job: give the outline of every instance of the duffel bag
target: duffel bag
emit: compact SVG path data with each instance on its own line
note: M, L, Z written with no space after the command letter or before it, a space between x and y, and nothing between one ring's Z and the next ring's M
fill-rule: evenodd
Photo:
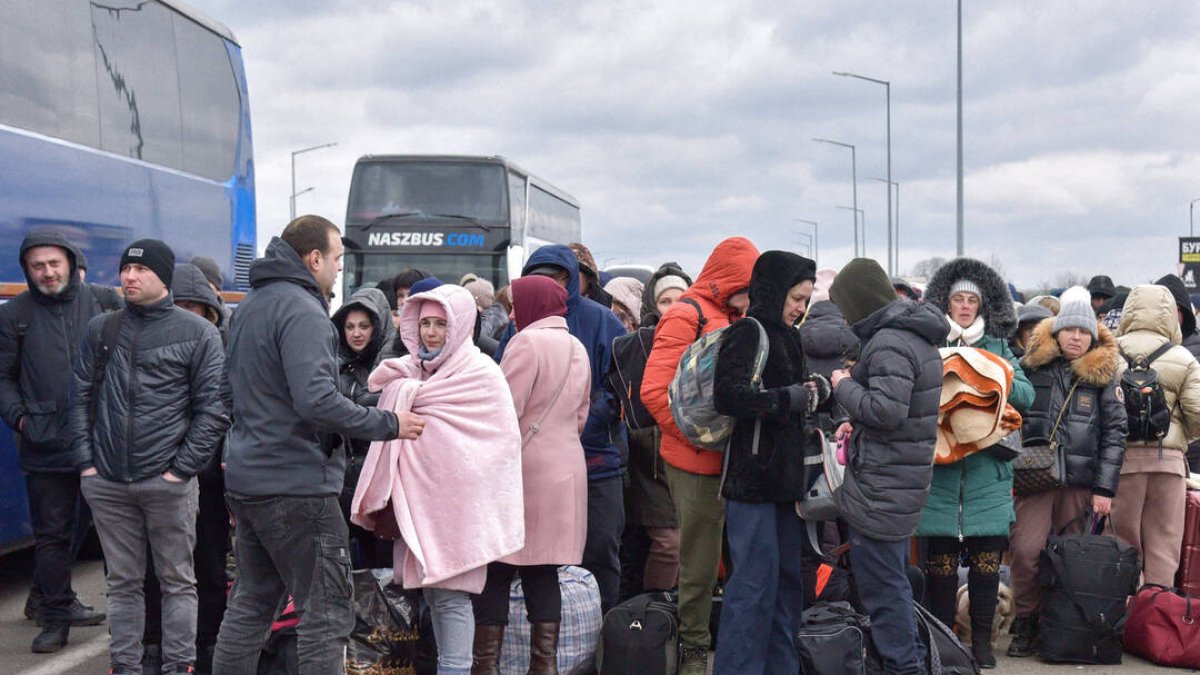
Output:
M592 573L579 566L562 566L557 569L561 602L561 619L556 663L560 672L568 673L593 659L600 633L601 609L598 585ZM498 666L502 675L524 675L529 671L531 626L528 619L522 580L518 574L510 586L508 625L504 633Z
M1132 602L1124 631L1123 643L1125 650L1160 665L1200 669L1200 626L1195 619L1200 618L1200 599L1196 599L1194 608L1192 597L1178 590L1155 584L1146 584L1139 589Z
M1122 634L1126 621L1126 602L1137 586L1141 572L1136 550L1118 539L1097 534L1063 535L1050 535L1047 545L1040 554L1038 577L1044 592L1039 624L1040 654L1044 661L1110 665L1121 663ZM1092 532L1102 531L1104 521L1101 517Z
M880 673L881 669L870 639L870 619L865 615L859 614L846 602L818 602L803 612L797 643L802 675L862 675Z
M931 675L980 675L981 671L971 651L958 639L953 630L941 622L919 603L914 603L917 618L918 634L926 648L926 665Z
M612 608L603 618L595 662L599 675L676 675L678 663L678 600L673 593L644 593Z

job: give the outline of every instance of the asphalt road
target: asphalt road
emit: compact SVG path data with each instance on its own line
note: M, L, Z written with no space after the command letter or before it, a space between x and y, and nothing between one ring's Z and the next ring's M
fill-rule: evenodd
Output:
M104 674L108 667L108 637L107 624L94 627L72 628L67 648L54 655L37 655L30 652L29 647L38 630L34 623L23 618L23 608L29 586L32 566L32 552L24 551L0 557L0 675L13 675ZM1043 673L1076 673L1124 675L1142 675L1147 673L1188 672L1155 666L1143 660L1126 654L1121 666L1097 666L1049 665L1034 659L1012 659L1002 655L1009 639L1006 635L1002 640L996 673L1010 673L1016 675ZM76 591L85 603L101 609L105 605L103 571L102 564L95 560L86 560L75 564L73 581Z

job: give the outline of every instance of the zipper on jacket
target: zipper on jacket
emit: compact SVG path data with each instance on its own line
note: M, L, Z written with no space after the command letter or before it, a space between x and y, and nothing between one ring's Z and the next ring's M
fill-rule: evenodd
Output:
M128 393L128 399L127 444L125 454L126 462L124 476L126 482L133 482L132 475L132 456L134 444L134 427L136 379L137 345L142 326L141 320L134 316L135 329L130 348L130 359L128 383L127 389Z
M960 479L958 503L958 540L961 544L964 540L964 508L963 506L965 494L965 480L966 468L964 463L960 469Z

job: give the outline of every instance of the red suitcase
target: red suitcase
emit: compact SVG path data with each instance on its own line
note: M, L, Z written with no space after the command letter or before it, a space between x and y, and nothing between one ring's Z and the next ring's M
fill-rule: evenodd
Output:
M1180 561L1176 579L1176 586L1192 597L1200 596L1200 491L1192 491L1188 490L1186 498L1185 525Z

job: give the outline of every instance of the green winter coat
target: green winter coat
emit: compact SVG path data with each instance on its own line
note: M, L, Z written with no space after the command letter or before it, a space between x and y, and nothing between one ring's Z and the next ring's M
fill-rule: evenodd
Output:
M954 464L935 466L928 499L915 535L926 537L960 537L1008 536L1011 523L1015 520L1012 495L1013 474L1010 462L998 459L988 451L979 451ZM1033 403L1035 391L1006 341L987 334L971 346L989 351L1008 360L1013 367L1014 375L1008 402L1022 414Z

